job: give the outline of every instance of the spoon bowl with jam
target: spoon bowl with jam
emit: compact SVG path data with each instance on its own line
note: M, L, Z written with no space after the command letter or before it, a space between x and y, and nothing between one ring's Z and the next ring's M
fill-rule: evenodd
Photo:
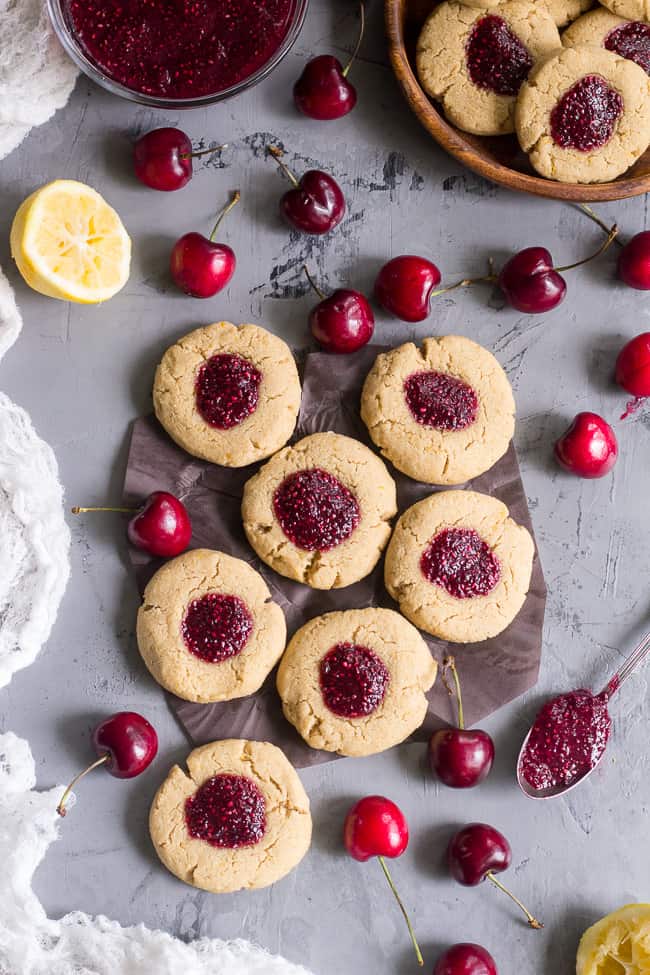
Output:
M553 698L542 707L524 741L517 761L517 781L524 794L533 799L555 798L565 794L585 780L596 768L604 756L611 730L609 703L622 684L650 653L650 633L648 633L601 692L597 695L586 689L577 689Z
M265 78L285 56L298 36L307 10L308 0L156 0L47 0L49 14L56 33L68 55L87 76L110 92L139 103L162 108L188 108L209 104L238 94Z

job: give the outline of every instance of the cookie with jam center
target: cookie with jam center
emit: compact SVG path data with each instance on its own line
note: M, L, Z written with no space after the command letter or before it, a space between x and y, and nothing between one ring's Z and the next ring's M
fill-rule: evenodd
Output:
M435 681L437 666L425 642L416 629L399 614L389 609L367 608L326 614L311 620L297 631L289 643L278 670L277 685L285 715L310 746L347 756L363 756L383 751L403 741L420 726L427 712L426 693Z
M557 27L562 28L574 21L591 8L594 4L594 0L530 0L532 6L541 5L548 9ZM460 0L465 4L472 7L493 10L505 0Z
M650 75L650 23L627 20L602 7L583 15L562 34L562 42L564 47L574 47L586 44L601 47L636 63L645 70L646 74Z
M560 36L552 16L544 4L532 4L518 0L510 0L489 11L484 7L477 8L449 0L445 0L436 7L424 24L417 43L416 58L417 72L423 88L431 98L441 102L446 118L460 129L478 135L498 135L514 132L514 107L520 88L537 61L561 46Z
M372 439L396 468L416 480L439 485L454 485L463 483L490 469L507 450L514 432L515 406L512 390L506 374L496 359L488 350L469 339L459 336L424 338L421 348L410 342L378 356L364 383L361 402L361 415Z

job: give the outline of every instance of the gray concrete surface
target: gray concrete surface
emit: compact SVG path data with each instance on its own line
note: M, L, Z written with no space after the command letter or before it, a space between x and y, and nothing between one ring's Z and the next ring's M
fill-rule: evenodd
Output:
M453 940L476 940L494 952L502 975L571 975L578 935L597 916L628 901L650 899L647 836L650 787L647 721L643 719L648 675L637 676L614 703L615 732L604 767L578 792L554 804L535 804L518 795L513 776L514 756L542 694L579 685L599 685L648 622L648 472L650 413L617 425L622 455L612 477L597 482L577 481L557 470L550 455L555 435L578 409L595 409L615 421L625 398L610 382L614 357L623 340L648 327L648 301L615 281L611 259L573 273L562 309L541 317L520 316L481 287L437 301L427 324L413 328L378 316L377 339L384 342L455 331L476 338L496 353L514 384L518 407L517 442L549 589L543 673L537 689L486 723L497 740L498 762L490 781L478 791L459 795L438 786L425 771L421 747L404 747L370 760L339 762L304 773L316 820L313 849L301 868L270 890L217 898L185 887L165 872L153 855L146 831L147 803L169 764L186 753L184 738L138 658L133 631L138 598L126 565L121 521L112 516L73 522L72 579L49 645L0 695L0 725L30 739L42 788L67 780L88 758L88 731L97 717L118 708L138 708L157 723L161 755L152 772L125 785L99 773L79 790L79 801L36 877L37 892L53 916L77 907L131 923L143 921L184 938L245 936L312 968L319 975L414 971L405 928L375 863L360 865L345 858L338 836L347 805L362 792L383 792L401 803L413 827L410 850L393 868L431 967L437 948ZM56 451L69 503L99 503L119 497L129 421L149 408L153 368L166 345L192 326L222 318L263 323L296 345L305 344L306 314L312 303L299 273L305 258L326 288L342 284L369 289L378 266L392 254L413 251L429 255L442 266L446 281L484 272L486 260L532 243L547 244L561 264L580 257L600 241L599 230L568 205L512 195L466 173L431 142L404 104L385 60L380 0L371 0L368 36L354 74L360 103L351 117L331 125L298 118L290 100L291 85L308 55L351 46L356 28L354 4L313 0L304 32L291 55L266 83L231 103L181 115L158 113L120 102L81 79L69 105L0 165L0 262L9 269L25 319L24 333L0 366L0 386L30 412L38 429ZM97 187L121 212L134 240L133 272L126 290L102 308L70 306L30 294L9 265L8 228L17 204L36 186L55 177L79 178ZM547 924L543 933L531 932L497 891L455 887L441 866L444 846L452 825L477 819L492 822L508 835L515 851L510 883ZM323 241L293 238L277 217L277 199L286 186L261 150L267 137L284 144L297 170L316 162L337 175L349 200L349 215L337 234ZM229 292L203 304L176 293L165 274L170 243L186 229L209 229L213 213L238 186L243 200L222 231L240 258ZM139 186L130 173L129 138L155 125L179 123L197 140L228 141L232 146L215 165L204 161L191 185L179 194L158 195ZM649 225L646 199L600 207L630 235Z

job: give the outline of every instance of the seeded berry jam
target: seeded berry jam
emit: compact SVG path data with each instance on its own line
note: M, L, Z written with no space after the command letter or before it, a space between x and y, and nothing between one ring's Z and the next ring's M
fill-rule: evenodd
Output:
M343 718L358 718L367 716L377 709L383 700L390 680L389 671L381 659L369 648L346 642L335 645L322 659L320 665L320 687L324 702L330 711Z
M235 849L256 844L263 838L266 828L266 804L264 796L253 780L245 776L220 774L206 781L185 803L185 818L188 831L191 837L203 840L216 847Z
M243 650L253 629L253 619L244 603L238 596L209 593L190 603L181 625L182 636L189 651L201 659L209 663L217 663L237 655Z
M422 573L428 581L445 589L450 595L460 599L487 595L498 584L501 574L500 563L487 544L474 529L456 528L448 528L435 535L421 557L420 565Z
M478 413L478 399L474 390L467 384L461 380L448 374L432 371L423 371L411 375L404 381L404 395L411 414L419 424L443 431L463 430L472 425L476 420Z
M504 19L495 15L487 15L476 22L469 36L466 47L466 60L468 73L473 83L480 88L501 95L515 96L534 65L531 54Z
M604 41L605 48L627 59L634 61L639 65L650 75L650 25L640 22L630 22L621 25L609 32Z
M248 78L271 59L288 34L297 0L131 0L65 0L65 14L70 30L88 59L110 78L135 92L172 99L191 98L218 93Z
M257 408L262 375L250 361L236 354L224 353L211 357L200 369L197 377L195 390L196 404L199 413L210 426L223 430L228 430L236 426L253 413Z
M358 525L360 518L359 504L350 490L331 474L319 467L290 474L275 491L273 502L275 515L286 537L299 548L309 551L329 551L350 537Z
M599 149L611 139L617 122L623 111L623 100L620 94L608 85L605 79L598 75L587 75L566 91L550 113L551 133L554 142L562 148L570 148L585 152Z
M580 689L560 696L548 702L540 711L534 724L520 763L520 773L533 789L540 790L570 784L590 771L596 764L605 750L611 729L611 720L608 710L608 693L595 696L590 691Z

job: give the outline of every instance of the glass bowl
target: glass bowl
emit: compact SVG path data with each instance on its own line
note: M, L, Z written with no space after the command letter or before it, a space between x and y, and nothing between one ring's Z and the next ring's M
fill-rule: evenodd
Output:
M165 109L177 109L201 107L232 97L256 85L271 73L289 51L298 37L304 22L309 0L295 0L294 10L290 26L285 37L278 48L268 61L250 75L233 85L218 92L190 98L174 98L150 95L136 91L125 86L105 74L99 66L89 59L76 39L68 23L63 6L63 0L47 0L48 12L55 32L65 51L83 73L93 81L111 93L140 104Z

